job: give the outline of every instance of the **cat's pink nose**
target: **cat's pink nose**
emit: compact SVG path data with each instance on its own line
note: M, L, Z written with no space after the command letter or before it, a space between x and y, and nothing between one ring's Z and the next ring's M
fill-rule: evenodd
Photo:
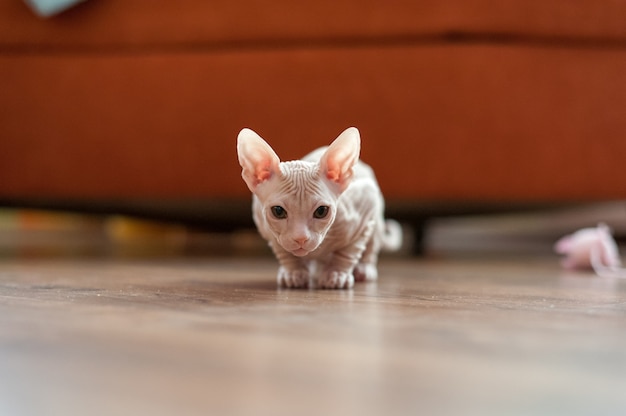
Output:
M305 237L300 237L294 238L294 241L298 243L301 247L302 246L307 242L309 241L309 237L303 236Z

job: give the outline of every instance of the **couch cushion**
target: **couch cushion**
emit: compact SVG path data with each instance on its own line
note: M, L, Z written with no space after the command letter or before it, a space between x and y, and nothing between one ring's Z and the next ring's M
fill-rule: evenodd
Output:
M613 41L626 38L626 1L545 0L453 0L449 1L429 0L414 1L400 0L320 0L305 3L288 0L277 0L270 2L241 2L229 0L182 0L171 2L148 0L91 0L50 20L40 20L19 0L0 1L0 46L14 48L31 48L96 46L105 47L173 46L234 45L241 43L257 43L321 42L340 39L353 42L361 40L388 39L411 40L415 38L460 35L495 37L549 37L557 39L589 39L599 41Z
M254 128L270 142L284 160L296 158L318 146L328 144L342 129L354 124L362 130L364 160L373 165L388 198L435 200L562 200L623 198L626 194L624 178L626 83L617 82L626 71L626 52L620 50L564 49L483 45L395 47L224 52L207 54L185 53L110 56L103 54L0 57L0 78L7 82L0 97L3 118L0 124L0 195L9 196L206 198L211 197L250 197L236 160L236 135L243 126Z

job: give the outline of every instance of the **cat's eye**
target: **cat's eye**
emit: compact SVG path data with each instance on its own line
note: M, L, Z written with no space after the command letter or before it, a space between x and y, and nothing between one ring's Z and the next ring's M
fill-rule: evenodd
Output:
M270 208L273 216L278 219L283 219L287 218L287 213L285 209L283 207L279 206L274 206Z
M317 219L321 219L325 218L328 215L329 211L329 207L327 206L322 206L324 205L320 206L314 211L313 217Z

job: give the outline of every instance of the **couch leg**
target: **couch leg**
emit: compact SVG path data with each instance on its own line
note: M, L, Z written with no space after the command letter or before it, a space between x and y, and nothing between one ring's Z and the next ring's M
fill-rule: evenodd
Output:
M415 219L410 222L410 226L412 230L412 240L411 254L415 256L423 256L426 251L425 241L427 221L424 217L420 219Z

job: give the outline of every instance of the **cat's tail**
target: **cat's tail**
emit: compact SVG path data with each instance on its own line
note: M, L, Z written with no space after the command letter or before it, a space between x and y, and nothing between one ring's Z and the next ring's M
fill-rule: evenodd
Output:
M382 243L382 249L389 251L396 251L400 249L402 245L403 240L403 236L402 227L397 221L390 219L385 219L385 229L383 234Z

